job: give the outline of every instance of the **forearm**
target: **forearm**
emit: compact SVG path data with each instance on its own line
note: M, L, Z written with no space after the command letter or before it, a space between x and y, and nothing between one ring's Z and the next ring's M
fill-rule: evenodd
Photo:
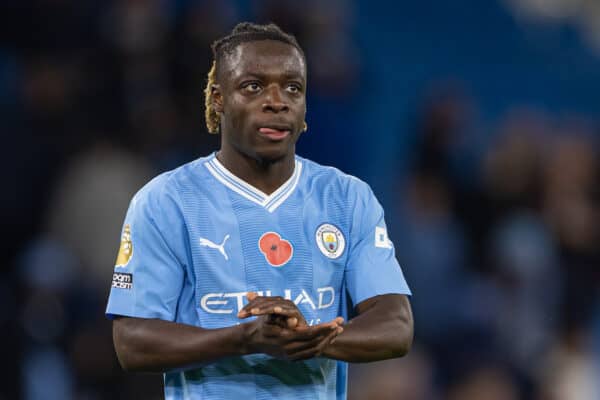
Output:
M156 372L163 372L167 370L181 368L213 362L223 357L243 355L245 351L244 340L244 324L218 329L207 329L155 319L128 318L124 317L113 321L113 338L117 355L122 366L125 370Z
M404 356L409 350L412 344L413 334L413 324L412 315L408 301L405 297L392 299L388 296L381 296L367 309L347 323L344 327L344 331L330 344L325 349L323 355L329 358L356 363L376 361Z

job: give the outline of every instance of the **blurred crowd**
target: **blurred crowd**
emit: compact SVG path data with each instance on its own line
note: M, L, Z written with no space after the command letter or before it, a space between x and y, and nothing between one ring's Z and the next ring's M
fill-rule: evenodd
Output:
M412 301L415 318L417 349L405 360L391 363L411 377L421 371L414 379L387 380L397 395L356 398L406 399L579 400L600 398L600 333L598 329L600 318L600 208L598 138L592 125L580 120L555 118L530 110L514 110L503 118L486 149L475 156L469 152L469 106L461 96L438 93L435 99L425 105L416 127L418 140L407 176L397 186L393 228L397 254L414 294ZM384 374L393 374L391 366ZM404 398L404 390L412 394Z
M572 25L580 31L585 39L597 52L600 51L600 26L598 23L600 20L600 9L596 1L548 0L504 0L518 17L530 20L545 22L558 22Z
M339 118L347 103L361 100L361 70L364 63L350 36L353 20L351 2L144 0L83 1L39 0L0 6L0 112L3 127L2 178L7 183L0 201L5 230L2 245L7 260L0 272L0 323L7 362L1 365L0 399L78 399L163 398L159 375L124 374L113 352L110 322L103 315L125 210L132 195L153 176L218 148L218 137L206 134L203 118L203 90L211 60L210 43L241 20L273 21L297 36L309 57L309 130L308 143L319 143L352 134L351 118ZM411 125L396 128L406 134L409 157L387 176L387 219L396 252L412 290L416 340L413 351L404 359L351 367L350 399L455 400L600 400L600 177L598 121L522 108L511 109L492 124L478 125L474 102L458 88L443 87L415 100L418 111ZM328 146L307 146L302 154L342 167L352 163L341 150L333 155Z

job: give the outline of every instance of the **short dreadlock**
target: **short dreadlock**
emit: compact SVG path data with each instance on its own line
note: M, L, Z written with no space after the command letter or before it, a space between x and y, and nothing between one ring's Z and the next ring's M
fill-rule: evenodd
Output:
M265 25L261 25L248 22L243 22L236 25L230 34L215 41L211 46L213 53L213 60L211 68L208 74L207 84L205 90L205 116L207 128L210 133L218 133L220 124L220 115L214 110L212 102L212 86L217 82L217 67L222 61L225 56L232 53L237 46L242 43L265 40L273 40L282 42L295 47L304 58L304 52L293 35L284 32L276 25L272 23Z

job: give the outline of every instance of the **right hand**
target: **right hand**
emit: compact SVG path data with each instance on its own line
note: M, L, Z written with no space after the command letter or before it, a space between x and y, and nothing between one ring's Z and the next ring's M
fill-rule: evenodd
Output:
M338 335L343 331L341 324L338 319L330 322L312 326L304 326L293 328L284 327L280 324L274 321L267 315L261 315L255 321L249 322L245 340L248 352L251 353L264 353L277 358L295 361L307 359L321 355L326 346Z
M292 360L303 360L321 355L326 346L343 331L343 318L339 317L329 322L312 326L308 326L303 316L293 303L277 297L259 297L251 293L247 296L250 301L249 307L240 312L239 317L244 318L251 316L258 317L247 325L245 342L249 353L265 353L277 358Z

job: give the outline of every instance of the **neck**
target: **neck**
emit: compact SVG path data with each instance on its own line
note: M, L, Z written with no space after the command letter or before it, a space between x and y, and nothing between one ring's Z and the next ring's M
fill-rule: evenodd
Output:
M258 157L255 158L235 151L228 151L228 149L222 147L218 152L216 157L229 171L244 181L265 193L269 195L276 190L292 176L295 166L295 161L294 152L276 160L269 160Z

